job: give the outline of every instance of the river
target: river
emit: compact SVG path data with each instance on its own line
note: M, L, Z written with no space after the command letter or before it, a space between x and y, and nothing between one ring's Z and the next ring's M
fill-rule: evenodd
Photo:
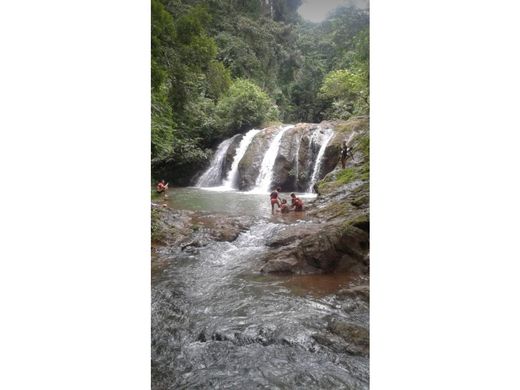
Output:
M280 276L264 275L258 272L262 264L260 256L266 249L266 240L280 232L287 223L306 223L304 214L297 217L292 216L281 220L279 214L272 218L267 195L233 192L210 191L198 188L172 188L164 201L172 208L256 216L257 220L248 231L241 233L234 242L212 242L206 246L182 251L178 248L162 247L152 254L168 264L162 271L152 276L152 389L251 389L255 388L276 389L368 389L368 357L346 351L334 342L338 338L328 331L331 321L341 321L368 327L368 303L355 300L340 299L336 293L346 286L367 283L358 276L347 274L300 276ZM305 199L310 200L313 194L303 194Z

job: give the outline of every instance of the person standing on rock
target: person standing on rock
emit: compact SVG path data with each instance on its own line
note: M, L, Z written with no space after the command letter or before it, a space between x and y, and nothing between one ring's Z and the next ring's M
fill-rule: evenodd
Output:
M342 169L345 169L346 165L346 161L348 157L349 154L352 155L351 152L351 148L347 146L347 141L344 141L341 150L340 155L341 159Z
M279 209L281 206L279 198L279 192L282 190L280 189L282 188L278 187L270 194L270 198L272 213L274 213L274 205L277 204Z

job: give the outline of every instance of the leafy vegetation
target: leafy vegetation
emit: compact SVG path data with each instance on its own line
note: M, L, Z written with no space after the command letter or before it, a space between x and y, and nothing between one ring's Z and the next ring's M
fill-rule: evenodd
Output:
M152 0L151 49L151 107L152 131L151 144L152 172L154 176L162 176L173 183L187 184L187 179L207 162L211 155L210 149L223 139L253 127L276 121L291 122L318 122L324 119L346 119L353 115L368 114L369 102L368 12L352 8L338 8L324 23L316 24L302 20L296 12L302 0Z
M273 105L269 97L263 90L253 83L244 79L238 79L233 84L226 95L217 103L216 112L222 137L228 137L235 133L252 127L260 124L266 120L276 120L279 116L279 112L277 107Z

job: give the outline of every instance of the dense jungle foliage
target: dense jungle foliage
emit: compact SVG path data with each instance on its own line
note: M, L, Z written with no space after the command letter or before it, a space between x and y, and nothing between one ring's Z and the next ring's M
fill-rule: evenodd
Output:
M325 119L346 119L354 115L369 114L369 12L353 8L338 8L324 22L317 24L305 21L296 12L302 0L152 0L151 25L151 98L152 132L151 136L152 172L154 177L162 176L180 184L187 184L187 178L206 163L211 154L211 147L223 139L256 126L277 122L319 122Z

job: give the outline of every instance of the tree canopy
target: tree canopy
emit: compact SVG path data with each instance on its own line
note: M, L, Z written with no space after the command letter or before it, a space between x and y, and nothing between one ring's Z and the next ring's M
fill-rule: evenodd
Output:
M155 172L166 167L180 176L189 176L206 162L215 144L232 135L272 121L295 122L318 122L325 119L347 118L353 115L369 114L369 92L368 12L349 7L339 8L324 22L316 24L302 20L296 12L302 0L152 0L151 46L152 130L151 142L152 168Z

